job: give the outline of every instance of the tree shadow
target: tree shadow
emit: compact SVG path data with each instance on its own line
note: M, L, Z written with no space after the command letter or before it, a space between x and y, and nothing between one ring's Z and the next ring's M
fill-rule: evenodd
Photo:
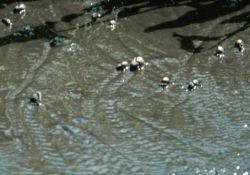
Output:
M61 21L68 23L69 23L76 18L80 17L86 13L100 13L102 18L107 15L111 14L112 18L116 20L128 17L135 15L144 13L161 8L162 8L167 5L172 5L174 0L125 0L127 1L113 0L105 1L103 0L103 1L87 7L83 9L81 13L73 13L65 16L61 18ZM106 19L104 20L100 20L92 19L92 21L88 21L88 22L78 27L81 28L85 28L86 26L109 22L110 20ZM72 30L77 28L75 27L71 28L62 31L67 31ZM146 8L143 10L141 9ZM152 8L147 8L150 7Z
M242 32L249 28L250 26L250 12L247 12L234 16L227 20L222 21L221 24L230 23L245 23L242 26L235 30L224 35L223 38L217 43L219 44L226 40L227 39L231 38L232 37L240 32Z
M250 12L246 12L232 17L229 19L222 21L221 24L228 23L242 23L244 24L240 27L230 32L220 36L213 37L209 37L197 35L187 36L175 33L173 33L173 36L177 38L180 42L181 44L181 48L189 52L196 53L197 53L201 52L202 48L202 46L200 45L195 45L194 42L198 40L199 41L203 42L212 41L216 41L216 44L213 45L209 48L207 49L211 49L216 47L221 44L228 39L236 35L240 32L242 32L249 28L250 26Z
M232 17L229 19L225 20L221 22L222 24L227 23L240 23L244 22L249 23L250 21L250 12L247 12L243 13L239 15Z
M108 1L104 0L99 3L90 6L83 9L82 12L69 14L62 17L61 20L62 22L69 23L73 20L85 14L85 12L97 12L102 9L102 17L109 14L113 14L113 19L116 14L112 13L117 12L120 19L122 18L138 14L139 13L144 13L148 11L163 7L163 4L167 2L172 2L172 0L129 0L125 1L115 0L110 0ZM32 40L45 38L51 40L58 37L63 38L67 37L57 34L59 32L63 32L71 30L76 29L76 26L69 29L65 29L61 31L54 32L54 26L56 22L46 22L46 24L37 26L33 28L28 29L26 28L17 32L11 34L7 36L0 38L0 46L12 43L20 42L24 42ZM80 28L87 27L91 25L110 21L108 19L101 21L102 20L89 21L78 27ZM16 0L1 0L0 5L8 5L15 2L20 2ZM35 1L37 0L22 0L22 2ZM153 7L147 9L143 11L141 9L147 7ZM52 42L51 46L57 45Z
M104 1L104 0L100 2L85 8L82 11L82 13L77 13L68 15L61 18L62 21L66 22L70 22L74 19L78 17L83 15L86 12L100 12L102 15L102 17L110 14L115 18L123 18L143 13L150 11L170 5L174 5L174 0L128 0L124 1L118 0L112 0ZM140 10L147 7L153 7L145 10ZM114 16L118 15L117 16L117 17Z
M221 38L219 37L213 37L197 36L193 35L191 36L187 36L179 34L175 32L172 35L178 39L181 45L181 48L189 52L195 53L199 53L203 49L202 44L205 41L212 41L210 40L216 41Z
M76 18L77 18L83 15L83 13L72 13L74 14L70 14L62 17L61 20L62 21L68 23L75 19Z
M181 0L177 1L173 0L129 0L125 1L113 0L103 1L90 6L83 9L81 13L70 14L61 18L61 21L66 22L70 22L76 18L83 15L87 12L91 13L94 12L100 12L103 17L111 13L113 19L119 19L128 17L139 14L145 13L151 11L168 6L183 6L183 5L192 7L194 9L179 17L178 19L166 22L153 26L149 27L144 30L146 32L152 32L157 30L161 30L167 28L175 28L182 27L188 25L197 23L201 23L215 19L219 17L224 16L233 12L242 9L249 3L245 1L240 1L235 8L229 8L228 4L228 0ZM86 24L89 25L98 24L100 21L92 21L91 24ZM87 25L83 25L79 27L84 27ZM107 22L107 20L101 22ZM68 30L76 29L72 28Z
M50 47L54 47L59 46L62 44L65 39L68 39L68 37L61 35L60 35L53 31L55 24L55 22L46 21L45 24L40 25L35 27L29 26L24 27L24 29L13 33L7 36L1 37L0 40L0 46L1 46L13 43L27 42L28 41L40 39L47 39L49 42Z
M227 0L218 0L214 1L210 0L201 1L195 0L193 1L184 3L184 5L187 5L192 7L195 8L195 9L188 12L178 18L178 19L166 22L146 28L144 31L147 32L152 32L157 30L161 30L169 28L177 28L186 26L192 24L203 23L231 13L242 9L247 5L250 4L246 1L241 1L240 4L239 2L235 8L230 8L229 9ZM177 6L181 4L176 4L176 6Z

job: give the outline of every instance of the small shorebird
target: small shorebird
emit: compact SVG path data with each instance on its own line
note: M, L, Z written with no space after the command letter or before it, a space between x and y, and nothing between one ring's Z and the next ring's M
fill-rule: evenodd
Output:
M147 62L146 64L143 58L144 57L139 56L137 57L136 57L131 61L130 68L131 71L142 70L144 69L144 65L147 65Z
M92 21L94 22L99 18L101 18L101 13L93 12L91 15Z
M216 50L215 54L217 57L222 58L225 56L224 53L224 48L220 45L219 44Z
M242 39L237 39L235 42L235 46L238 50L239 49L240 52L243 53L245 49L244 42L243 43Z
M42 105L41 104L42 98L42 93L40 91L36 91L30 99L30 102L35 105L38 106Z
M6 17L2 19L2 23L6 26L9 27L9 31L11 31L13 25L12 21L8 18L6 18Z
M13 13L17 13L21 15L21 19L23 19L26 14L26 5L22 3L21 3L19 4L18 4L15 6L13 11L15 12Z
M9 27L13 25L12 21L8 18L6 18L6 17L2 19L2 23L7 26Z
M202 86L200 81L196 79L193 80L193 81L189 83L187 89L190 91L194 90L194 88L195 90L197 86L201 86L200 87Z
M116 68L118 72L119 71L125 72L127 69L128 71L129 65L128 61L122 61L122 62L118 64Z
M117 28L116 27L117 24L115 20L111 20L109 23L110 30L113 31Z
M170 84L171 82L169 77L168 76L164 76L161 81L161 82L160 86L164 88L167 88Z

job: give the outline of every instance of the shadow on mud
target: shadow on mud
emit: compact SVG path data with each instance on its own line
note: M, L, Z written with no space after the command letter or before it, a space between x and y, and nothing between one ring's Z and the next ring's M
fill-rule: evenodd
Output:
M98 3L92 5L83 9L81 13L75 13L67 15L61 18L61 21L66 22L70 22L76 18L80 17L80 16L84 15L85 12L94 13L101 13L103 17L104 16L111 14L114 19L127 17L143 13L160 8L165 7L163 6L171 5L173 4L172 0L130 0L124 1L111 0L107 1L102 1ZM141 9L145 8L146 7L153 7L143 11Z
M199 53L203 49L202 45L196 44L198 45L195 45L195 41L216 41L220 39L220 37L213 37L197 36L193 35L191 36L187 36L179 34L175 32L174 31L173 35L180 43L181 44L181 48L189 52L195 53Z
M181 48L187 51L195 53L199 53L202 49L202 46L198 46L198 47L194 45L194 41L196 40L204 42L209 41L216 41L216 44L211 47L212 48L213 48L222 43L226 40L238 34L239 33L244 31L250 27L250 12L246 12L232 17L229 19L222 21L221 24L230 23L242 23L242 26L233 31L224 34L224 35L213 37L215 36L210 37L206 36L196 35L188 36L180 34L174 33L173 32L173 36L177 38L179 41L181 45Z
M169 28L177 28L186 26L192 24L203 23L208 21L213 20L219 17L227 15L233 12L238 11L242 9L247 5L249 4L248 2L244 1L239 2L235 7L229 7L227 0L222 0L212 1L206 0L207 2L208 3L204 3L204 1L193 1L182 4L183 5L190 6L195 9L186 13L175 20L169 21L149 27L145 29L145 32L152 32L157 30L161 30ZM175 5L178 6L178 4Z
M177 28L184 27L191 24L198 24L214 20L220 17L228 15L234 12L239 11L246 7L249 3L245 1L235 1L230 2L227 0L193 0L195 1L187 0L181 0L177 1L173 0L132 0L124 1L111 0L107 1L102 1L91 6L83 9L82 13L78 13L72 14L65 16L61 19L64 22L70 22L74 19L85 14L85 12L94 13L94 12L101 13L103 18L103 16L111 14L113 19L118 19L128 17L166 7L177 7L188 6L194 9L186 13L175 20L165 22L149 27L144 30L146 33L169 28ZM243 31L247 29L249 25L249 12L247 13L243 13L230 19L223 22L224 23L229 23L246 22L246 24L236 30L226 34L222 36L204 36L200 35L186 36L185 34L173 33L173 36L178 39L181 45L181 48L190 52L197 53L201 52L202 46L195 45L193 41L217 41L216 45L221 43L227 39L235 35L239 32ZM89 25L98 24L100 21L92 21L91 24L86 24ZM79 27L86 27L83 25ZM107 22L106 20L101 22Z
M150 32L171 28L178 28L193 24L202 23L206 22L242 9L249 3L245 1L239 1L234 7L230 7L227 0L203 0L199 1L183 0L176 1L172 0L130 0L124 1L111 0L107 1L104 1L88 6L78 13L67 14L60 19L62 22L69 23L73 20L84 15L87 13L101 13L101 18L107 15L111 15L113 19L123 18L143 13L165 7L182 7L183 5L192 7L192 10L184 14L175 20L164 22L147 28L143 31ZM45 38L48 39L51 47L59 46L62 41L68 37L57 34L59 32L63 32L75 29L77 27L73 27L56 32L53 30L56 22L45 22L47 23L35 27L25 28L22 30L1 38L0 39L0 46L16 42L24 42L32 40ZM223 23L239 23L246 22L243 26L236 30L221 36L215 36L211 37L198 35L194 36L186 36L185 34L173 33L173 36L178 39L181 44L182 49L196 53L201 51L203 47L194 45L194 40L205 41L217 41L218 44L238 33L238 32L246 30L249 26L249 12L247 12L231 18L222 22ZM87 26L109 21L110 20L90 20L86 23L78 27L82 28ZM0 8L15 2L18 2L15 0L3 0L0 4ZM23 0L23 2L33 1L35 0Z

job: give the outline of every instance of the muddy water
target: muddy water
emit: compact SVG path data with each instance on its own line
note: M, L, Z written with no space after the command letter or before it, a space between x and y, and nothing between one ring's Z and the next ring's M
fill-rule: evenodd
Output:
M215 10L216 14L206 18L207 4L213 4L211 0L199 5L204 9L199 11L187 1L182 1L178 4L169 3L161 4L150 4L143 0L125 4L118 14L117 28L112 33L108 27L108 22L114 13L103 7L103 17L91 24L91 11L81 11L90 6L90 1L27 1L27 15L22 19L10 11L16 3L8 3L1 6L0 15L11 17L13 24L11 31L1 24L0 52L1 56L0 69L0 115L0 174L191 174L215 174L250 174L250 144L249 140L250 110L249 106L250 84L249 33L249 4L236 7L223 7L231 10ZM129 60L138 55L142 55L149 64L142 72L117 72L115 68L118 63L124 60ZM29 103L30 96L37 90L43 93L42 104L38 107ZM163 75L169 75L176 85L163 90L159 85ZM240 54L233 46L238 36L245 41L246 49L245 54ZM213 56L217 44L222 44L226 52L224 60ZM186 90L187 84L194 79L201 80L202 86L190 92Z

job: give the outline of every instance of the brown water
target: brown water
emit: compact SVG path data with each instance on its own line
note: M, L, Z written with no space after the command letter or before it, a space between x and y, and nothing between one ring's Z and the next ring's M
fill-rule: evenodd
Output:
M165 3L165 5L154 3L150 4L146 1L127 1L121 9L117 27L112 33L108 27L108 22L112 17L110 9L104 9L105 15L90 25L90 12L82 13L82 9L89 7L91 1L41 0L39 1L27 1L27 14L23 20L12 12L15 3L8 3L0 8L0 15L10 17L14 23L11 31L1 24L0 31L0 81L0 115L0 174L118 174L166 174L243 175L250 173L250 143L249 138L250 118L250 69L249 49L250 37L249 23L250 19L250 6L246 3L237 7L216 6L217 1L202 1L196 4L181 0L178 4ZM115 70L116 64L124 60L129 60L138 55L142 55L149 64L143 71L122 73ZM30 96L38 89L43 93L42 105L38 107L29 103ZM164 90L158 85L163 75L169 75L177 85ZM234 42L238 37L243 39L246 45L246 51L241 55L234 47ZM195 78L201 80L203 87L199 87L193 91L186 91L187 83ZM224 60L213 56L217 44L222 44L227 52ZM54 38L65 41L57 46L50 43Z

